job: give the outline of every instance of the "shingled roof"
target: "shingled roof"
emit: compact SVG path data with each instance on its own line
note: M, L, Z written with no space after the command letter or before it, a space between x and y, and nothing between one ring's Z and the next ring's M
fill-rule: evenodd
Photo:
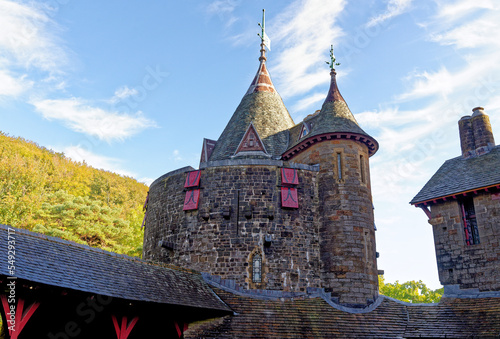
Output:
M370 155L372 155L377 151L378 147L377 141L365 132L358 124L355 118L341 94L338 88L336 78L336 70L331 70L331 80L330 87L326 98L319 113L308 121L311 128L309 133L300 139L293 139L288 148L285 157L289 157L292 153L289 152L301 144L307 148L307 140L315 140L319 136L324 136L338 133L341 138L355 139L368 145ZM298 148L303 149L303 147Z
M272 300L235 294L221 289L214 288L218 295L235 311L235 315L196 324L185 333L185 338L389 338L418 338L422 337L443 338L497 338L500 333L500 298L462 299L452 299L444 298L439 304L422 304L412 305L381 296L382 300L376 308L367 312L347 312L333 307L322 298L276 298Z
M235 154L238 147L251 122L263 143L268 154L273 157L279 157L286 149L288 145L288 129L295 125L281 98L274 87L269 73L266 66L266 58L261 55L260 60L260 64L257 73L248 90L218 140L211 156L209 160L211 161L231 159ZM263 156L261 155L249 154L245 156L243 152L239 157L250 158L258 158Z
M217 296L204 281L200 274L193 271L147 262L140 259L105 251L65 240L4 225L0 225L0 254L3 258L7 258L7 247L9 233L15 241L15 277L22 279L43 284L125 299L224 311L231 311ZM7 265L1 265L0 274L6 276L12 275L7 269Z
M461 156L446 161L431 178L416 196L411 200L410 204L416 204L421 203L439 198L489 187L500 185L500 146L497 146L488 153L480 156L465 159Z

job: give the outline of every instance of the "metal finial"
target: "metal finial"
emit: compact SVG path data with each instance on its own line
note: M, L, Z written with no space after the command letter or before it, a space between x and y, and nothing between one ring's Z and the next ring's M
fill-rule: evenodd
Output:
M333 45L331 45L330 54L331 61L330 62L326 61L326 63L330 65L331 70L335 70L335 66L339 66L341 64L337 62L336 63L336 59L333 53Z
M259 27L261 27L261 33L258 33L258 35L261 39L261 43L264 44L265 36L265 9L263 9L262 22L263 23L258 23Z
M258 33L258 35L261 39L261 55L259 59L260 60L266 60L265 54L265 50L266 46L270 51L270 40L266 33L265 32L265 11L263 8L262 23L258 23L259 27L261 27L261 33Z

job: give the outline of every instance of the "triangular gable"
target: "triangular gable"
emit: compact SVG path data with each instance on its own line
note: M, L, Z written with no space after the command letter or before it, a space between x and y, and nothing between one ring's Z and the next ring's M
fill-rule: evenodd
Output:
M299 136L299 140L306 136L310 131L309 127L307 123L303 122L302 125L302 126Z
M217 142L214 140L204 138L203 141L202 151L201 156L200 162L205 162L209 161L211 155L214 149Z
M265 147L256 130L251 122L245 133L235 153L235 155L241 152L245 152L252 151L252 152L259 151L263 152L267 154Z

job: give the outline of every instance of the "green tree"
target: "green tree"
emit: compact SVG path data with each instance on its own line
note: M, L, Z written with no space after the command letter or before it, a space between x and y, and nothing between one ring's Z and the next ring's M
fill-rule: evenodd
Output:
M0 223L55 236L111 251L131 255L140 256L142 251L142 231L140 226L143 216L142 205L148 190L147 186L133 179L107 171L95 169L86 164L73 161L62 154L48 150L22 138L13 138L0 131Z
M442 288L434 290L429 289L421 280L417 281L408 281L404 283L399 283L399 281L392 283L385 283L385 280L383 276L379 275L379 292L384 295L390 297L403 301L413 303L432 303L439 302L443 294L444 289Z

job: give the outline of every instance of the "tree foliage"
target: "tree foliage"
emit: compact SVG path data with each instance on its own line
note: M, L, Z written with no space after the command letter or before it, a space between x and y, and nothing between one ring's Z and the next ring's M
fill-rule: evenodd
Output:
M385 283L385 280L383 276L379 276L379 290L381 294L403 301L413 303L432 303L439 302L443 294L443 288L432 290L427 287L421 280L417 281L408 281L400 284L398 280L394 283Z
M148 187L132 178L123 176L107 171L95 169L85 164L73 161L62 154L43 148L32 142L21 138L14 138L0 132L0 223L6 224L120 253L137 256L142 253L142 233L140 227L143 216L142 205L148 191Z

